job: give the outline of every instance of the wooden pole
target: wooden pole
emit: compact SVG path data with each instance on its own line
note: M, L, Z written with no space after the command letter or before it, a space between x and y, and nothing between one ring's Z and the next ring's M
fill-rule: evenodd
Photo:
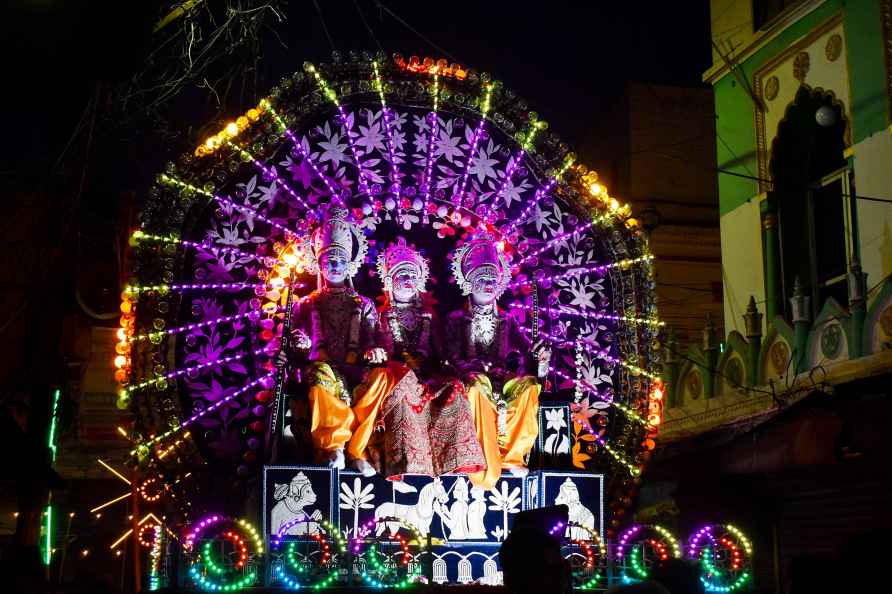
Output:
M133 593L138 594L142 589L141 558L141 553L139 539L139 531L140 527L139 522L139 482L138 471L134 470L132 475L131 484L131 527L132 531L130 537L133 559Z

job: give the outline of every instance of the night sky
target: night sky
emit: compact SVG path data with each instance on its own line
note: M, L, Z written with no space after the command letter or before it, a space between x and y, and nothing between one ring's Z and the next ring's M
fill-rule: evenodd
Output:
M440 3L405 0L387 0L384 5L418 32L462 63L489 72L525 98L565 141L590 160L602 158L611 148L596 141L605 124L601 112L620 92L625 79L695 86L710 63L708 0L677 2L572 2L452 1ZM59 0L17 0L7 14L3 35L6 66L7 136L18 140L3 147L3 176L43 180L75 130L94 91L96 78L109 81L106 89L140 69L151 41L150 30L159 17L152 11L140 15L131 4L124 15L119 3L102 0L83 5ZM266 32L256 78L229 93L219 111L206 90L192 88L167 106L164 115L175 129L188 130L180 139L181 146L154 147L155 129L145 124L116 133L130 145L128 160L141 162L145 171L131 171L136 163L116 163L117 148L99 154L100 165L126 176L132 172L136 191L163 151L173 156L191 147L202 125L241 113L283 76L298 70L304 60L328 61L332 51L313 0L292 0L287 7L287 21ZM317 0L335 47L341 51L379 49L360 17L359 8L384 51L440 58L442 54L378 6L376 0ZM61 165L79 160L77 141ZM132 150L134 144L146 147L144 154ZM100 115L99 126L109 125Z

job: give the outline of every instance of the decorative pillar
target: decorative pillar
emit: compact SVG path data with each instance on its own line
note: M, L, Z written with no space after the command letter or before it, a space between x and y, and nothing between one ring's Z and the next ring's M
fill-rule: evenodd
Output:
M709 312L706 319L706 324L703 330L703 349L706 360L706 367L703 371L703 375L704 397L708 399L715 396L715 379L717 376L717 368L719 350L718 339L715 325Z
M679 359L677 353L677 346L674 329L670 328L665 343L665 381L664 386L666 407L670 408L682 405L680 400L676 395L676 383L678 379L678 375Z
M745 324L745 328L748 347L747 356L747 377L749 386L757 386L759 379L759 357L761 348L762 328L762 314L758 312L755 301L754 296L751 296L746 312L743 316Z
M807 361L806 353L808 334L811 327L811 298L804 294L800 278L797 276L794 281L793 297L789 298L792 312L792 319L794 326L794 343L795 353L794 370L798 373L804 371L804 362Z
M849 346L849 358L853 359L863 356L863 337L867 306L867 273L863 272L857 257L852 257L850 265L850 271L848 275L848 296L851 324L850 332L851 342Z
M762 229L762 238L764 253L764 277L766 301L766 310L769 322L782 312L782 296L780 272L780 250L776 199L773 192L769 192L768 196L760 205Z

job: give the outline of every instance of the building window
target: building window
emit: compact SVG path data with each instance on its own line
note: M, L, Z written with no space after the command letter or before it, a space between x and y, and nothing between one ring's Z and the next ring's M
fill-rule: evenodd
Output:
M779 16L786 11L791 9L797 5L801 4L804 0L752 0L754 30L758 31L766 28Z
M780 256L778 276L781 284L779 311L785 311L788 318L792 314L790 302L798 282L804 295L811 298L812 316L816 315L828 298L832 297L842 306L847 306L847 275L852 259L858 256L855 232L853 173L843 156L846 123L842 109L821 91L802 87L785 113L772 146L771 167L774 186L768 197L776 205L779 223ZM816 112L829 109L832 116L819 123L816 118ZM773 264L766 261L770 275Z

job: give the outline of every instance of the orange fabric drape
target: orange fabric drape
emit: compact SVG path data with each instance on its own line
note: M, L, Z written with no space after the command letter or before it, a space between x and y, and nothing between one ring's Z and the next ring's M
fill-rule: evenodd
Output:
M354 395L357 399L353 407L354 420L352 426L352 433L347 450L349 458L367 460L366 450L374 432L376 421L388 395L392 392L400 377L388 367L373 369L364 383L356 388Z
M310 383L308 394L311 411L311 433L313 445L318 459L325 460L336 450L344 448L351 436L351 427L354 421L354 415L348 403L340 398L343 387L343 383L328 363L315 362L311 366L309 375Z
M498 427L498 411L495 403L491 397L492 390L490 380L481 374L474 378L467 391L477 434L486 460L487 468L483 471L470 474L469 478L474 485L488 490L494 487L501 475L502 469L513 466L526 466L526 458L533 446L538 435L538 400L540 387L534 379L526 376L513 379L505 384L503 394L508 404L505 436L500 441Z

